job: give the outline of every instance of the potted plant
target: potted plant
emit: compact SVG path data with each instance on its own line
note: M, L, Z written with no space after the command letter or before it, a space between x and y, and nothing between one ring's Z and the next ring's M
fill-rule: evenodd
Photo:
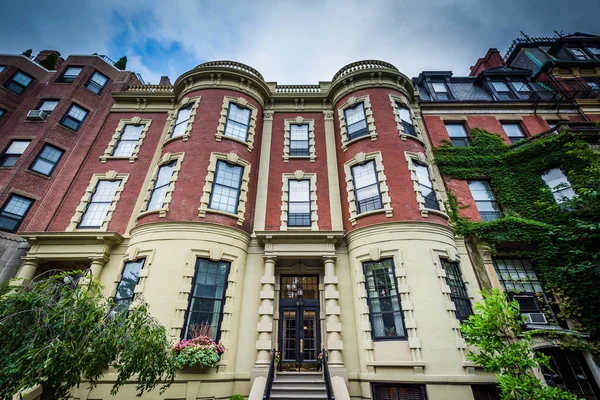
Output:
M385 331L385 335L389 337L394 336L396 336L396 328L394 327L386 327L384 331Z
M173 345L174 358L176 367L180 369L187 367L198 366L212 368L216 368L221 356L226 350L223 345L212 340L212 334L209 326L202 325L198 327L192 327L191 331L192 335L192 339L185 339Z

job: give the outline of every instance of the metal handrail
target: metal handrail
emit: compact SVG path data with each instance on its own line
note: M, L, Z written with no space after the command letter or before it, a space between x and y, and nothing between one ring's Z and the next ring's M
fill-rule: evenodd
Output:
M327 396L328 400L335 400L335 398L332 387L331 380L328 363L328 354L326 349L322 349L323 357L323 373L326 386Z
M268 374L264 392L263 395L263 400L270 400L271 391L274 379L275 367L276 350L275 347L272 351Z

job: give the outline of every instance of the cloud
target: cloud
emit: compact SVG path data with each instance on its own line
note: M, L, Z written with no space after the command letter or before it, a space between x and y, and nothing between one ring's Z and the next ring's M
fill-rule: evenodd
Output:
M416 76L421 70L452 70L457 75L467 75L469 67L491 47L505 51L521 29L531 35L551 36L554 29L566 32L581 31L600 34L596 18L600 6L596 0L580 0L574 4L557 0L507 0L500 2L473 0L375 0L368 2L356 0L264 0L249 2L230 2L187 0L141 0L119 1L64 0L58 4L44 4L31 0L23 0L9 5L2 11L9 16L0 27L0 36L12 38L3 42L4 52L19 53L32 46L36 51L46 48L58 49L64 55L71 53L105 53L116 59L127 53L130 68L140 72L148 81L157 82L161 75L169 75L172 81L201 62L219 59L228 59L245 63L259 70L267 80L283 83L315 83L321 80L329 80L343 66L354 61L373 58L391 62L408 76Z

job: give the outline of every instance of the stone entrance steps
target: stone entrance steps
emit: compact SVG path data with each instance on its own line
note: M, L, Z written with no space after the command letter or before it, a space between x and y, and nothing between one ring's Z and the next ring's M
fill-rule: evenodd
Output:
M277 399L281 400L285 399L292 400L314 400L327 399L327 394L325 382L321 373L315 372L279 372L273 382L270 398L275 400Z

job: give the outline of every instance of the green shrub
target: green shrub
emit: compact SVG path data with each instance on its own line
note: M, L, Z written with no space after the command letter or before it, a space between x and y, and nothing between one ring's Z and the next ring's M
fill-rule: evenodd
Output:
M244 397L242 395L238 394L235 394L230 397L230 400L244 400Z

